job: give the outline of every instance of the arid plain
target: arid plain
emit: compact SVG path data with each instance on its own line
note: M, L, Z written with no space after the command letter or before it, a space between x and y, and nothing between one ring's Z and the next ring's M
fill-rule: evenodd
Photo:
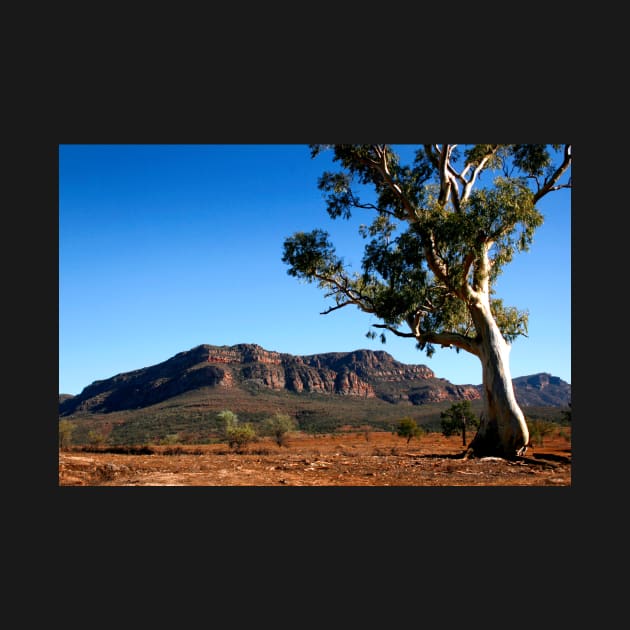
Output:
M494 458L463 459L462 436L446 437L438 433L430 433L410 441L388 432L344 432L315 436L297 432L290 435L286 446L279 446L267 437L247 446L241 453L230 450L226 444L198 445L150 446L145 452L131 453L98 452L73 448L59 452L59 486L444 486L571 486L571 450L570 433L566 428L544 438L544 443L529 449L525 457L510 461Z

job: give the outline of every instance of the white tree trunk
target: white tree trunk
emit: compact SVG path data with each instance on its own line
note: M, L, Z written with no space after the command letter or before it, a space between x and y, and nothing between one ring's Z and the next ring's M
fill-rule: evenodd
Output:
M524 415L515 398L509 366L509 357L510 347L502 336L486 302L474 310L473 317L479 337L479 356L482 363L483 397L483 409L480 426L469 448L475 456L497 456L512 458L524 454L529 440L529 434Z

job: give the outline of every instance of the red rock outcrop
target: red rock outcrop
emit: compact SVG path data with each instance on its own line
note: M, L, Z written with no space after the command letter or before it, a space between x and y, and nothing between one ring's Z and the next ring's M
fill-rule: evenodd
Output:
M78 411L103 413L152 405L190 390L203 387L242 388L248 389L252 386L278 391L286 390L297 393L306 392L362 398L378 398L394 404L401 402L414 405L447 400L476 399L480 397L479 386L454 385L443 379L436 378L432 370L423 365L409 365L398 362L388 353L381 351L362 350L346 353L329 353L305 356L298 356L270 351L254 344L241 344L233 346L215 346L204 344L183 352L157 365L117 375L109 379L92 383L78 395L60 400L60 415L68 415ZM537 391L550 389L551 378L542 378L528 386Z

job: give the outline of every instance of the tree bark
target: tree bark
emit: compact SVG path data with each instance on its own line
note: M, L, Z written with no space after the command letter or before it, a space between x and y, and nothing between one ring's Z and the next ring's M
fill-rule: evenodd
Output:
M502 336L486 302L475 306L471 311L478 335L478 355L482 364L482 389L483 409L480 419L480 426L468 448L468 454L478 457L485 456L496 456L512 459L525 453L526 445L529 441L529 434L524 415L516 400L509 368L509 355L510 347Z

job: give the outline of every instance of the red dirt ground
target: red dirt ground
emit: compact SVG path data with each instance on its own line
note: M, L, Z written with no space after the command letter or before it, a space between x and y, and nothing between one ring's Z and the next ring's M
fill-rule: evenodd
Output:
M296 433L290 435L287 446L279 447L267 437L252 444L241 453L235 453L223 444L191 446L155 446L153 454L137 455L82 451L77 449L59 451L59 486L542 486L571 486L571 444L569 439L557 434L544 438L544 445L530 448L524 458L511 462L497 458L463 459L458 456L464 451L461 437L455 436L448 438L436 433L428 434L407 444L406 439L384 432L335 434L316 437Z

